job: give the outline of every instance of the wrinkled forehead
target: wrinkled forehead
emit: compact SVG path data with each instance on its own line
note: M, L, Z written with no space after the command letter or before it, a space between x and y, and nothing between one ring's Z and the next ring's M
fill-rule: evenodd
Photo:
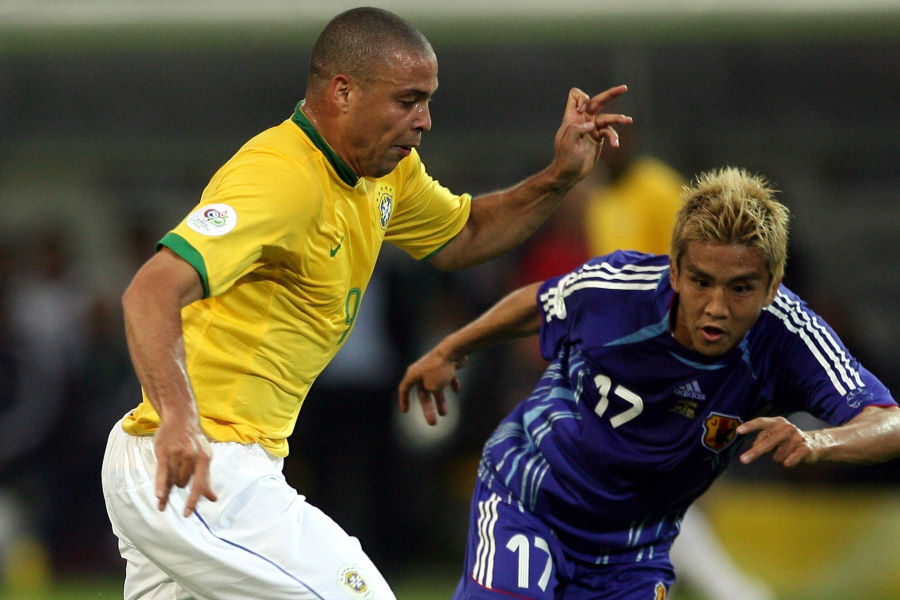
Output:
M418 53L410 53L398 50L394 52L377 66L369 69L367 75L368 82L387 86L394 90L400 91L405 90L414 91L429 96L435 92L438 86L437 60L433 55L429 56Z

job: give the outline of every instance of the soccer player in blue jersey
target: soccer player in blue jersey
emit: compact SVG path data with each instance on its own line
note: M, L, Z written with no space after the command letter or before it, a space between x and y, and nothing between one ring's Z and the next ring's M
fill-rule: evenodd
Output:
M900 456L900 408L884 385L852 357L832 329L781 282L786 262L789 212L765 179L732 167L702 174L684 193L668 256L622 251L594 258L573 272L516 290L478 318L450 335L408 368L398 390L402 410L409 410L409 394L414 386L429 424L446 411L443 389L460 389L456 373L472 352L500 342L540 332L540 352L551 363L532 393L501 422L485 445L473 496L464 572L453 598L486 598L662 600L676 578L667 554L688 506L703 493L736 455L745 464L767 454L786 467L823 461L876 462ZM802 431L781 415L804 410L831 424L820 431Z

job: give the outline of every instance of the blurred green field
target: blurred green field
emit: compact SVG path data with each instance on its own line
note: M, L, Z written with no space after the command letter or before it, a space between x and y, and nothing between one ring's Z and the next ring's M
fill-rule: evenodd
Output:
M110 577L108 578L86 578L82 580L71 580L59 581L48 589L40 590L0 590L0 600L122 600L122 582L120 578ZM400 577L392 581L398 599L435 600L447 600L452 593L456 582L455 575L424 568L421 574Z
M120 578L87 578L80 580L64 580L44 591L20 591L0 590L0 600L121 600L122 596ZM456 576L443 571L424 569L420 574L408 575L392 579L392 584L398 600L448 600L455 586ZM844 598L844 596L821 595L821 590L811 590L805 593L794 590L786 595L781 595L779 600L820 600L824 598ZM690 590L680 589L676 586L670 596L670 600L706 600L692 594ZM885 590L884 593L857 597L853 600L893 600L897 595ZM740 600L740 594L735 594L735 600Z
M86 579L81 581L70 581L62 582L48 590L41 592L13 592L0 590L0 600L121 600L121 582L116 579ZM429 575L418 577L409 576L396 582L394 586L398 600L448 600L455 585L455 578L443 577L435 578ZM704 600L687 591L677 590L670 596L671 600ZM811 600L824 598L817 592L798 596L783 596L781 600ZM897 595L886 593L882 595L869 598L867 600L893 600ZM737 594L734 599L739 600Z
M777 593L779 600L893 600L900 589L900 571L895 568L895 558L900 550L900 491L895 488L824 488L807 486L743 484L724 482L712 489L702 500L707 514L736 563L748 572L768 582ZM459 573L457 564L450 560L444 563L421 566L405 564L384 571L399 600L447 600L453 592ZM122 598L122 575L78 579L66 578L43 590L13 590L0 588L0 600L118 600ZM703 600L684 587L675 586L668 600ZM741 600L740 590L735 590L734 599Z
M0 591L0 600L122 600L121 580L113 578L90 578L78 581L73 580L60 582L48 590L27 592ZM457 576L426 569L421 574L404 576L392 581L398 600L448 600L455 586ZM701 600L690 595L680 594L676 600Z
M0 588L0 600L122 600L122 577L94 577L79 579L63 579L44 589L26 589L14 590ZM405 575L390 578L393 587L398 599L435 600L447 600L452 593L456 583L456 574L444 568L425 567L415 574Z

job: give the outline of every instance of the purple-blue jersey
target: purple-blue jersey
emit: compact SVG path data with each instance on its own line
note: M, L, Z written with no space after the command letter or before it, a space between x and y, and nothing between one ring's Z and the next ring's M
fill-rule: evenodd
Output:
M722 356L708 357L683 347L669 332L674 296L669 277L669 258L662 256L622 251L590 260L575 271L542 284L537 299L543 319L540 335L541 354L552 362L531 395L500 424L486 444L478 477L493 491L516 502L549 525L569 554L592 563L646 560L667 552L689 504L704 492L738 452L737 426L756 417L806 411L836 426L851 419L867 406L896 404L886 387L851 356L835 333L794 294L783 286L738 346Z

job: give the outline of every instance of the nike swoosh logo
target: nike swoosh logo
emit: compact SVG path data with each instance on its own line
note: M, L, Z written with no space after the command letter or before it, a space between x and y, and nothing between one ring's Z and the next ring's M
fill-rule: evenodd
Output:
M344 237L343 239L343 236L340 241L336 247L330 248L330 256L333 257L335 256L342 246Z

